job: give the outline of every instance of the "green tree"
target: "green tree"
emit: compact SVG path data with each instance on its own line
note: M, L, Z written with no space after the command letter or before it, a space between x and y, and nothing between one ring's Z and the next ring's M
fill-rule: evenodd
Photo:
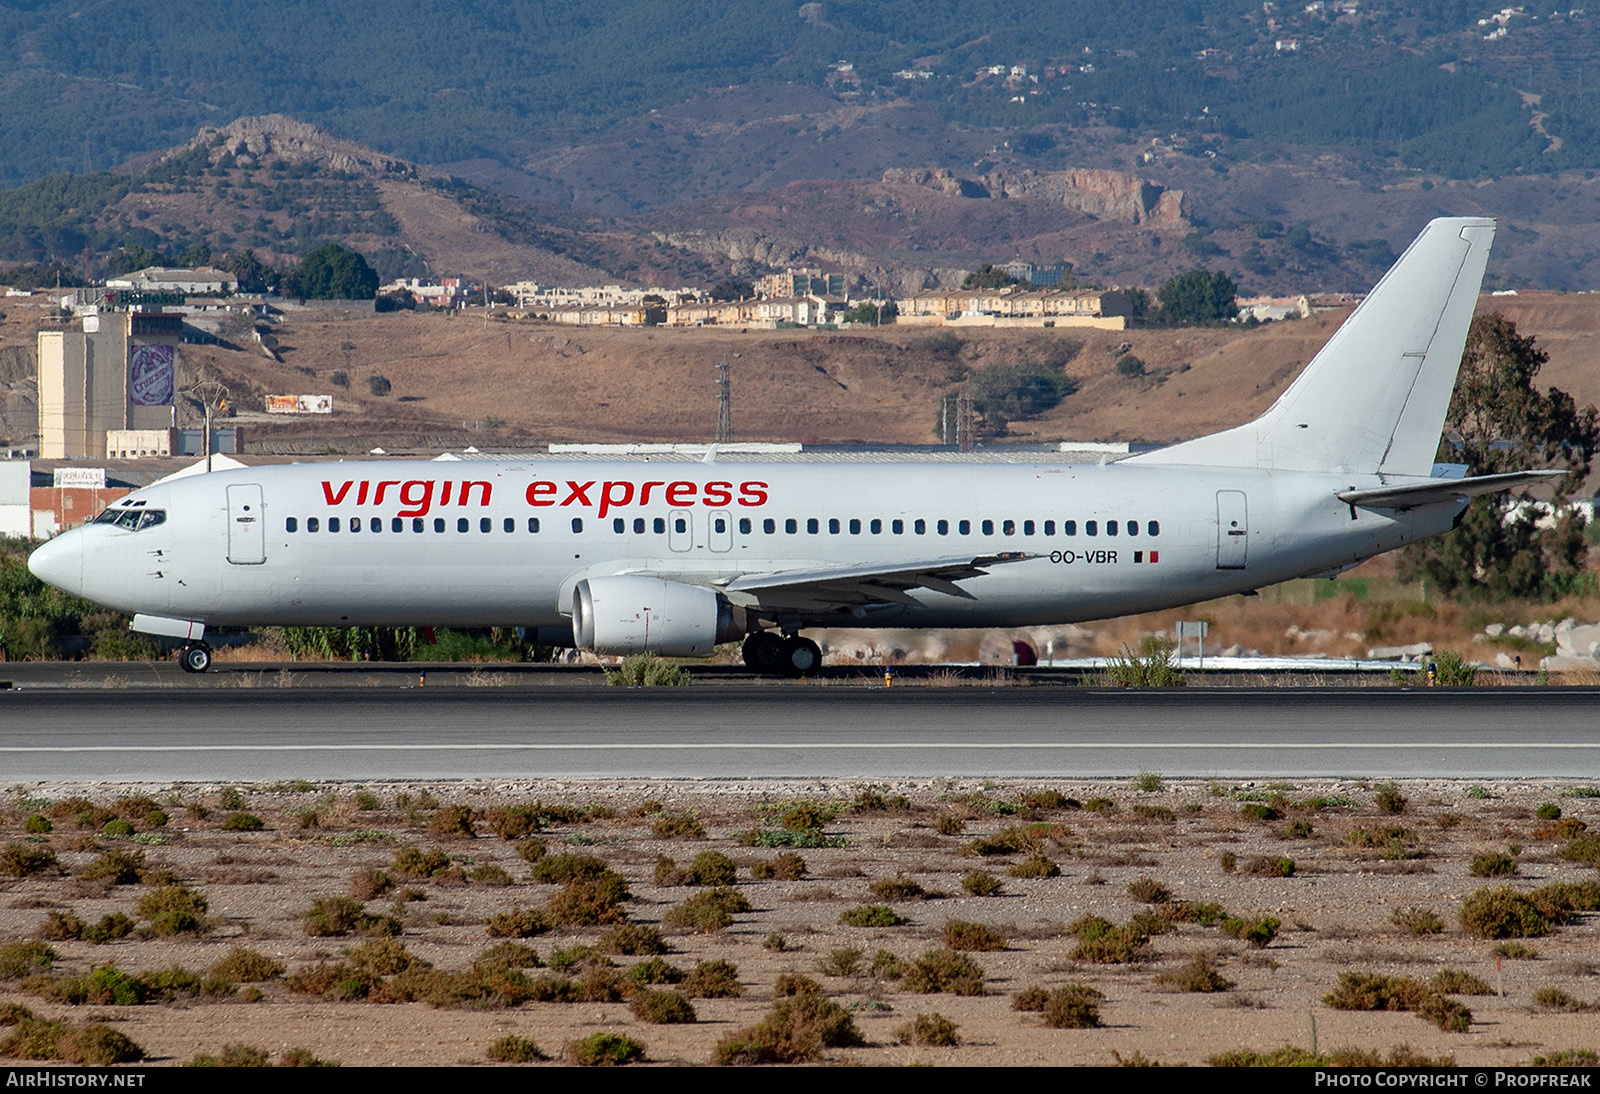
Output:
M247 293L259 293L267 290L271 269L260 260L252 248L230 254L221 264L222 268L232 275L238 281L239 291Z
M115 275L121 275L152 267L169 267L173 265L172 259L163 253L138 244L128 244L121 247L110 256L110 270Z
M878 303L871 301L863 301L843 314L844 321L854 324L870 324L879 325L893 323L899 311L893 301Z
M754 295L754 287L750 282L731 278L727 278L719 282L710 289L708 294L711 300L722 302L746 299Z
M350 299L369 300L375 297L379 283L378 276L360 254L337 243L328 243L308 253L293 272L291 294L302 299Z
M1211 323L1232 320L1237 316L1237 286L1227 275L1200 270L1193 270L1170 279L1157 291L1157 298L1161 305L1163 318L1173 323Z
M967 273L962 283L962 289L973 289L998 288L1017 284L1017 279L1009 276L1004 270L985 262L976 270Z
M1574 590L1586 579L1587 548L1582 515L1559 509L1586 477L1600 440L1595 407L1578 408L1570 395L1553 387L1541 394L1534 385L1539 369L1549 359L1533 337L1520 335L1511 321L1497 313L1473 319L1449 413L1440 458L1465 463L1474 475L1546 468L1568 470L1552 498L1559 514L1552 527L1538 528L1532 512L1507 520L1511 500L1490 496L1474 500L1458 525L1449 535L1407 548L1400 556L1398 570L1403 579L1422 577L1446 593L1476 595L1491 599L1522 598L1550 599Z

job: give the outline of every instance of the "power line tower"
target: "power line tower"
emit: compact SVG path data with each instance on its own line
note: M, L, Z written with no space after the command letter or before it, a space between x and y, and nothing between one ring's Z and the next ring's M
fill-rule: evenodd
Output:
M716 383L718 394L718 413L716 443L721 444L730 443L732 438L731 391L730 376L731 362L726 358L715 367L717 374Z

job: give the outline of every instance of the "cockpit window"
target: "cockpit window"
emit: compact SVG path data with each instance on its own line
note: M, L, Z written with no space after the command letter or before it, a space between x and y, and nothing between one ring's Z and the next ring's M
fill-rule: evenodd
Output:
M95 518L93 523L111 524L129 531L137 531L163 524L167 516L163 510L155 509L139 509L131 508L111 508L104 511Z

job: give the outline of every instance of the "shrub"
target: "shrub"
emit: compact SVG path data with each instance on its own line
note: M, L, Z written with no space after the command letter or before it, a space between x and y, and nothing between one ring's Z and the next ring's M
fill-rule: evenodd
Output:
M1261 821L1271 821L1279 819L1279 812L1266 804L1250 802L1241 806L1240 815L1246 819Z
M1477 877L1491 877L1514 876L1518 873L1517 863L1511 856L1497 852L1486 852L1474 855L1469 866L1471 875Z
M423 849L407 846L398 850L391 863L391 869L402 876L426 879L446 873L450 867L450 858L448 853L438 848Z
M901 873L893 878L883 878L873 881L868 887L873 896L885 901L917 900L925 898L928 894L919 883Z
M659 839L704 839L706 834L704 827L692 813L663 814L652 823L652 834Z
M486 1053L488 1059L495 1062L514 1063L526 1063L549 1058L532 1039L512 1034L508 1034L493 1042Z
M774 984L773 999L781 999L804 994L826 995L827 993L822 985L811 977L798 973L789 972L780 974Z
M24 825L25 832L32 834L46 834L54 830L51 821L42 814L35 813L26 818Z
M234 811L242 809L245 803L243 795L237 787L227 785L219 793L219 806L226 810Z
M682 982L687 974L681 969L658 957L652 957L645 961L637 963L628 969L627 977L630 982L637 984L676 984Z
M581 880L596 880L610 873L610 868L604 860L591 856L573 853L542 856L533 865L532 876L535 881L551 884L565 884Z
M550 927L549 921L543 913L535 909L515 908L509 911L490 916L486 921L486 930L489 937L496 938L522 938L533 937L548 931Z
M146 1054L140 1046L114 1027L96 1022L81 1024L39 1018L25 1008L18 1008L9 1023L13 1028L0 1042L0 1058L56 1061L85 1066L106 1066L143 1060Z
M952 950L975 952L986 952L1004 950L1007 944L1005 937L993 928L983 924L960 921L947 921L943 930L943 939L946 946Z
M629 924L609 928L600 935L597 946L604 953L634 956L641 955L657 955L669 952L666 942L658 930L648 926Z
M228 815L222 823L222 828L227 831L259 831L264 829L265 825L261 818L254 814L246 812L235 812Z
M173 883L156 889L144 895L137 904L140 916L150 921L150 932L158 936L165 936L183 933L203 933L208 927L205 915L209 907L206 898L181 883Z
M844 925L856 927L891 927L903 925L908 921L896 913L887 905L863 905L847 909L841 914L839 922Z
M438 839L474 838L476 834L472 825L472 809L464 805L446 805L434 812L428 822L428 832L431 837Z
M466 872L467 879L478 884L496 887L508 887L514 882L511 876L500 866L490 863L474 867Z
M1560 818L1562 814L1561 808L1554 803L1547 802L1541 804L1535 809L1534 814L1537 819L1548 821L1554 821Z
M991 874L981 871L972 871L962 875L961 882L964 889L973 896L986 897L998 896L1002 892L1004 885L1001 879Z
M1315 829L1312 822L1302 819L1296 819L1288 822L1283 828L1282 835L1284 839L1309 839L1314 833Z
M1560 853L1563 859L1600 868L1600 834L1586 832L1572 838L1562 849Z
M954 836L962 833L965 826L964 820L950 813L945 813L936 818L934 827L939 834L947 836Z
M719 959L699 962L682 981L682 991L691 998L734 998L743 995L743 987L738 978L738 968L731 962Z
M569 1043L564 1050L564 1056L568 1063L580 1066L621 1066L644 1058L644 1045L621 1034L608 1032L596 1032L580 1040Z
M367 376L367 382L370 394L375 397L386 397L391 393L392 384L386 377L377 374Z
M1512 960L1536 960L1539 952L1534 948L1517 942L1501 942L1490 950L1496 956Z
M1072 954L1073 959L1102 964L1125 964L1148 960L1149 956L1147 935L1128 927L1118 927L1099 916L1086 916L1072 924L1070 930L1079 940Z
M367 912L361 903L350 897L316 897L311 907L302 914L306 934L315 937L336 937L350 934L387 935L399 934L400 924L390 917L375 915Z
M746 899L731 888L721 887L699 893L668 910L661 921L666 925L691 930L697 933L710 933L732 925L734 912L749 912L751 906Z
M1293 859L1286 856L1273 857L1269 856L1260 856L1251 859L1243 865L1242 872L1251 876L1281 877L1286 878L1294 875L1295 863Z
M739 1030L718 1042L713 1054L713 1063L720 1065L749 1065L765 1063L802 1063L819 1059L824 1048L858 1046L866 1043L848 1010L819 993L805 992L778 1000L759 1024Z
M47 847L12 842L0 849L0 873L14 877L24 877L57 867L57 859L55 853Z
M7 981L18 980L38 972L50 969L58 958L57 952L45 943L36 941L17 941L0 945L0 980Z
M1139 652L1125 645L1122 655L1108 660L1103 681L1106 686L1121 687L1180 687L1186 684L1186 677L1178 668L1175 643L1162 636L1147 636L1141 643Z
M1558 988L1551 986L1546 986L1535 990L1532 997L1533 1005L1544 1009L1571 1012L1586 1012L1596 1008L1584 1003Z
M628 655L617 668L605 670L605 679L608 685L629 687L654 686L686 686L692 682L692 675L682 666L660 658L652 653Z
M1223 977L1217 970L1213 960L1203 955L1197 955L1177 969L1165 971L1156 977L1157 982L1185 992L1205 993L1224 992L1235 986L1233 982Z
M800 855L790 852L786 852L769 861L759 861L751 864L750 871L753 878L763 880L797 881L802 879L806 872L806 863Z
M1564 923L1574 911L1600 911L1600 881L1552 883L1530 893L1529 897L1546 917L1556 923Z
M1142 876L1127 885L1127 895L1140 902L1150 904L1164 904L1172 900L1172 893L1167 887L1155 879L1148 876Z
M145 854L141 851L129 851L118 849L112 849L102 853L94 860L80 870L77 876L89 880L108 880L117 885L128 885L140 883L145 872Z
M1463 970L1447 969L1442 970L1431 979L1430 986L1435 990L1444 994L1457 994L1479 996L1486 996L1492 994L1492 989L1484 980Z
M895 1029L896 1040L902 1045L936 1047L957 1047L961 1041L956 1024L936 1011L930 1014L917 1014L912 1022Z
M1486 939L1523 938L1541 937L1550 930L1550 920L1529 897L1509 887L1479 889L1463 900L1460 915L1461 927L1469 934Z
M1051 991L1043 1002L1041 1013L1044 1024L1051 1028L1067 1029L1094 1028L1100 1026L1099 1001L1104 998L1103 993L1083 984L1069 984Z
M1253 920L1236 917L1224 919L1219 926L1222 932L1246 942L1251 946L1257 948L1264 948L1275 938L1281 925L1279 920L1271 916Z
M1463 1004L1447 998L1435 988L1410 978L1355 971L1342 972L1335 990L1324 998L1323 1003L1335 1009L1361 1011L1412 1011L1432 1021L1443 1030L1463 1033L1471 1024L1471 1013Z
M642 1021L653 1024L691 1024L697 1020L694 1008L686 997L675 990L638 990L629 1002L629 1010Z
M907 966L901 980L901 987L907 991L920 994L943 993L966 996L978 996L987 994L983 984L984 970L972 958L947 948L937 948L928 951Z
M1374 802L1380 810L1386 813L1397 815L1403 812L1407 804L1407 800L1393 783L1383 783L1374 788Z
M1006 873L1013 878L1047 878L1060 876L1060 868L1056 863L1043 855L1035 853L1008 867Z
M843 977L854 975L858 970L863 953L859 948L851 947L833 949L827 956L818 962L818 971L830 976Z
M713 849L697 854L686 871L686 876L689 884L701 886L730 886L736 883L736 864L726 855Z
M1412 934L1419 935L1442 933L1444 926L1443 920L1431 909L1419 906L1392 909L1391 922Z
M208 971L212 977L240 983L256 983L268 981L282 976L286 970L284 963L248 948L235 946L225 956L214 963Z
M574 880L565 885L562 890L547 901L546 909L550 920L555 924L574 926L587 926L623 923L627 921L627 913L621 906L622 901L631 899L625 880L616 873L607 870L599 877Z

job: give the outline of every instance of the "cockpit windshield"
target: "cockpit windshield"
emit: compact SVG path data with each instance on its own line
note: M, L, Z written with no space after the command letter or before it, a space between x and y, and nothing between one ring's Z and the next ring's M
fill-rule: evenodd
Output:
M133 508L128 508L108 508L96 517L92 523L103 524L112 524L129 531L138 531L165 523L166 515L164 510Z

